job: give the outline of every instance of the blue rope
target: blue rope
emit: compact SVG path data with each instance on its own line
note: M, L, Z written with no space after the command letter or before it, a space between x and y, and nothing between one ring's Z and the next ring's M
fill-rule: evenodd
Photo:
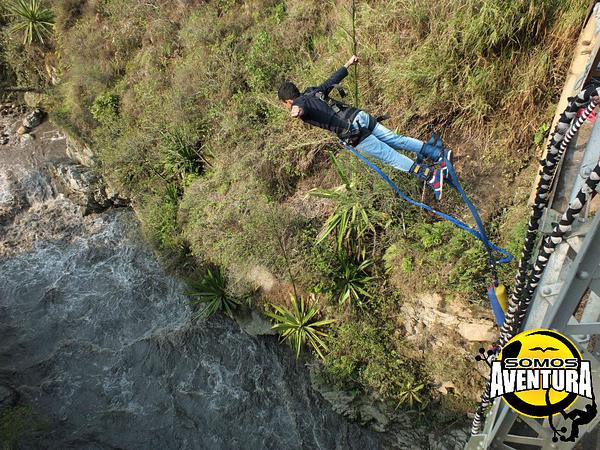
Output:
M378 167L361 154L353 147L342 141L340 141L342 145L356 156L388 183L399 196L409 203L430 212L439 217L452 223L481 241L485 246L489 256L492 269L495 272L495 264L503 264L511 261L513 257L508 251L493 244L488 238L482 221L475 207L466 194L459 182L451 162L446 160L448 171L451 177L452 182L471 212L479 230L478 231L470 227L462 221L442 212L438 211L426 204L414 200L399 189L397 185ZM492 254L493 250L505 256L497 260L494 259ZM497 281L494 273L495 283Z

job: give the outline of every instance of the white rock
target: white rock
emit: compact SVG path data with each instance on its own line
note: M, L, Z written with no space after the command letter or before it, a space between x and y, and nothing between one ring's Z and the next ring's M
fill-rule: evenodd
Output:
M462 337L471 342L490 342L495 340L497 336L497 332L494 327L493 323L489 321L484 321L476 323L459 323L458 330Z

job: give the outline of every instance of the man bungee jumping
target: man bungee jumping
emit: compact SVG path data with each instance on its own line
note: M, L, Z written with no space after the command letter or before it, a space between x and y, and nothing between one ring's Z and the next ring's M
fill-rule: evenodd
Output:
M365 155L375 158L400 171L410 173L422 180L433 190L436 200L441 200L447 172L445 161L450 160L451 152L443 147L441 140L432 139L426 143L417 139L396 134L381 124L372 116L366 112L329 98L329 94L335 86L342 92L338 85L348 74L348 68L358 63L358 57L354 54L346 63L319 86L307 88L302 94L294 83L287 81L279 87L278 96L290 112L292 117L298 118L304 122L333 132L344 142L354 147ZM417 162L396 151L401 150L416 153ZM428 159L435 165L425 165L421 163L424 157Z

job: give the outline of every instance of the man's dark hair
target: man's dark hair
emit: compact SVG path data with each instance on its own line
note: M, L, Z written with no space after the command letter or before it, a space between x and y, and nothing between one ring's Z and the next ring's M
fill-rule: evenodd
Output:
M278 91L278 96L281 101L293 100L300 96L299 90L295 84L286 80L280 87Z

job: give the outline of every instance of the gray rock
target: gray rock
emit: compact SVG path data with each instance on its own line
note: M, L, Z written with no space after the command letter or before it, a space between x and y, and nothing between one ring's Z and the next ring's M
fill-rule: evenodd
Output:
M130 200L122 195L115 189L113 187L107 180L103 180L104 184L104 191L107 199L111 202L113 206L119 207L130 206Z
M384 413L382 409L378 408L375 404L368 403L359 405L359 410L362 423L371 423L373 428L377 431L381 432L385 432L390 422L390 418Z
M443 436L435 433L430 433L428 437L429 437L430 450L463 450L470 436L468 425L444 431Z
M39 125L45 117L45 113L41 109L37 108L27 115L23 120L23 126L31 130Z
M12 172L0 172L0 225L8 222L29 204L20 183L16 180Z
M401 411L391 408L379 399L372 395L359 395L354 392L340 390L324 382L317 373L318 369L314 367L311 370L311 381L313 388L320 392L324 399L328 401L336 412L352 420L368 426L378 432L392 431L400 443L410 443L412 448L416 450L420 449L421 434L414 426L406 415Z
M35 137L35 136L29 133L26 133L21 135L20 140L21 144L30 144L34 141Z
M336 412L353 420L357 420L359 416L358 409L354 407L353 403L356 398L356 394L346 391L342 391L331 388L327 389L324 385L320 384L312 384L318 389L321 394L331 405Z
M66 152L67 156L78 163L87 167L91 167L95 165L94 157L94 153L87 145L83 144L68 136L67 137L67 143Z
M49 165L52 176L62 192L73 201L84 208L84 215L86 214L103 211L112 206L124 206L129 204L129 201L121 196L113 190L107 191L102 179L89 168L79 164L75 164L71 162L56 162Z
M267 319L260 315L257 311L243 309L235 314L235 320L243 331L252 336L271 335L276 335L277 333L271 328L271 324Z

